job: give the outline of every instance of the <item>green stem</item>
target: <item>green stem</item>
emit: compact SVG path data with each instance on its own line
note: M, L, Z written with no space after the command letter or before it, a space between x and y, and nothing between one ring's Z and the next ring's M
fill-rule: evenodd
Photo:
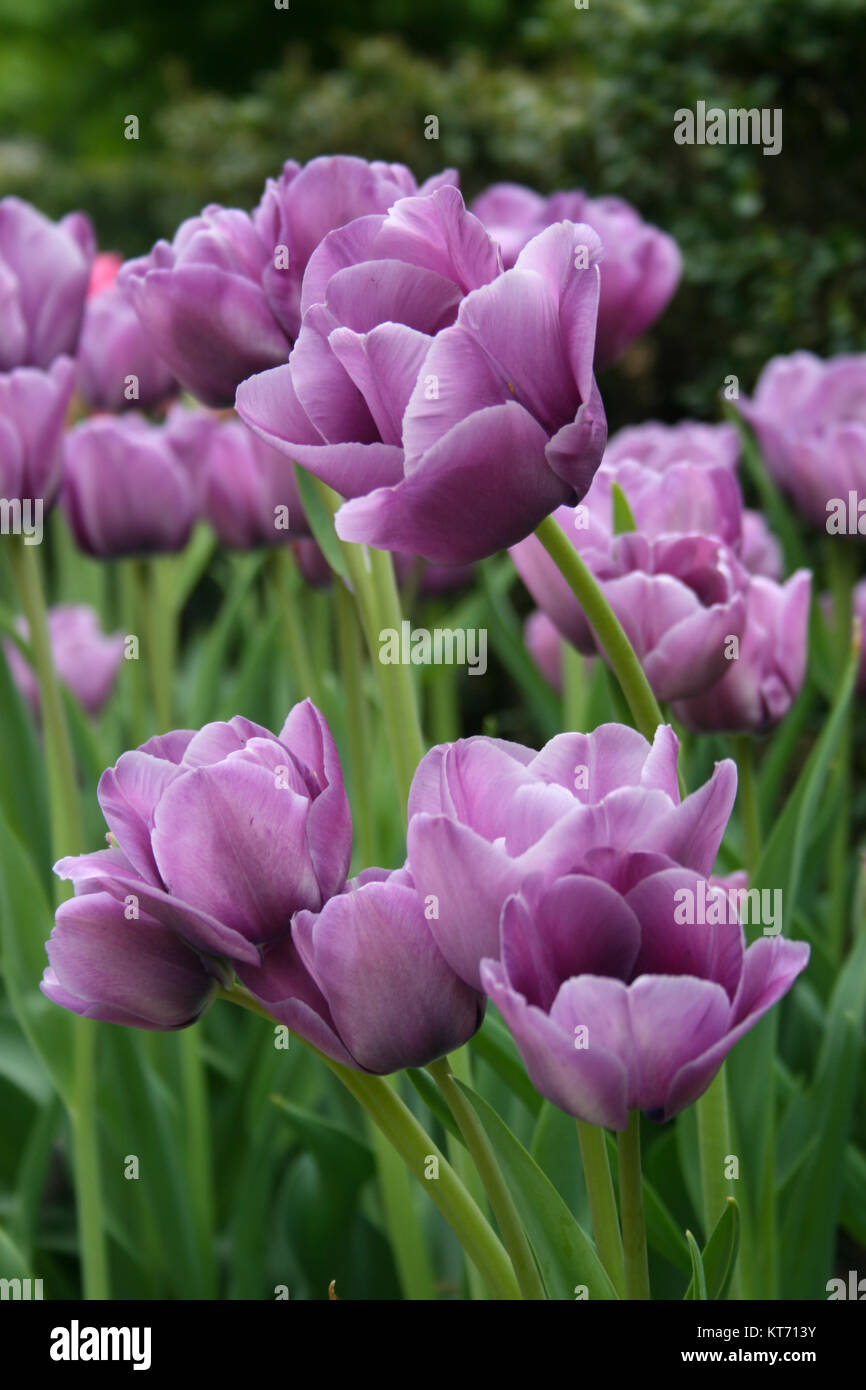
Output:
M749 874L753 875L759 863L761 851L761 832L758 799L754 769L754 741L748 734L736 735L734 741L735 754L738 770L738 796L742 818L746 856L746 866Z
M600 1258L620 1298L626 1297L626 1286L623 1245L604 1132L598 1126L577 1120L577 1129L590 1208L593 1233Z
M446 1136L446 1152L458 1176L484 1215L489 1220L489 1211L485 1189L471 1155L457 1137L449 1132ZM449 1060L454 1076L468 1085L472 1085L471 1054L467 1045L451 1054ZM490 1296L487 1287L473 1263L466 1258L465 1263L471 1301L486 1301Z
M353 823L357 831L361 859L364 867L379 861L375 859L375 823L367 756L370 744L363 676L363 655L351 596L341 581L335 577L335 601L340 662L344 692L350 769L353 793Z
M149 730L146 694L142 677L140 654L138 660L128 659L123 662L124 675L129 701L129 740L135 746L140 746L147 739ZM136 636L141 625L141 609L135 563L131 560L123 560L116 563L124 637Z
M578 731L583 729L586 712L586 698L587 692L584 657L568 642L562 641L560 645L562 657L562 669L563 711L565 729L569 731Z
M640 1110L631 1110L626 1130L618 1134L618 1168L624 1256L626 1297L630 1300L648 1300L650 1296L647 1249L643 1200L640 1143Z
M321 708L322 698L320 683L310 655L297 602L299 576L290 551L284 545L273 548L268 558L267 573L268 589L280 614L291 666L292 685L300 700L309 696L317 707Z
M139 618L144 644L144 656L151 693L154 719L158 733L168 732L173 728L171 688L174 640L172 635L174 626L173 611L167 608L166 599L158 579L157 561L139 559L134 562L139 608Z
M413 1301L434 1301L436 1297L434 1274L424 1243L422 1231L414 1205L408 1174L400 1156L372 1118L367 1118L374 1150L387 1233L403 1290L407 1298Z
M696 1103L699 1158L703 1207L704 1237L708 1240L723 1212L733 1188L724 1172L731 1150L731 1141L725 1069L723 1065L712 1083Z
M658 725L663 722L661 712L638 659L621 625L596 579L553 517L549 516L536 527L535 534L574 593L623 692L638 730L651 742Z
M518 1301L520 1294L506 1251L444 1156L398 1095L383 1077L352 1070L327 1057L301 1038L302 1042L333 1072L377 1125L430 1196L495 1294L497 1299ZM273 1023L271 1016L246 990L237 986L219 992L222 998L246 1008ZM438 1177L431 1176L434 1165L438 1170Z
M205 1269L213 1291L215 1215L212 1163L212 1151L206 1073L201 1051L201 1038L197 1029L190 1028L182 1031L179 1038L184 1121L186 1133L186 1164L189 1190Z
M494 1212L524 1300L544 1301L546 1296L533 1254L511 1195L496 1161L484 1130L474 1110L456 1083L447 1057L428 1064L427 1069L435 1080L467 1144Z
M849 922L849 861L851 801L852 714L850 705L842 729L837 757L837 770L833 789L838 788L839 809L831 836L828 881L829 885L827 923L829 944L835 960L841 961ZM825 551L826 564L833 604L833 653L837 682L842 680L849 655L853 617L853 591L856 575L856 558L850 542L827 536Z
M28 625L30 643L39 684L49 791L52 854L56 857L79 853L85 845L75 767L65 713L52 661L45 598L36 550L15 539L9 549L22 609ZM87 1300L106 1300L109 1291L107 1254L100 1188L100 1168L95 1099L96 1030L92 1022L80 1019L73 1022L74 1056L72 1091L67 1101L73 1137L76 1195L84 1294ZM59 879L54 886L58 902L67 894Z

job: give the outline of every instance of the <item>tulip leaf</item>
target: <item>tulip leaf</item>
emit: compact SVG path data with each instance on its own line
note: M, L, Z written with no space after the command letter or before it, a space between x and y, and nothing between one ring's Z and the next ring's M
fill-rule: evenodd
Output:
M418 1068L406 1068L405 1073L411 1083L435 1118L441 1123L450 1136L465 1146L465 1141L438 1089L426 1071Z
M713 1301L723 1300L727 1294L736 1263L739 1246L740 1223L739 1210L734 1197L728 1197L726 1206L702 1252L699 1251L691 1232L686 1232L693 1268L692 1279L684 1296L686 1300L707 1299Z
M272 1094L269 1099L286 1117L293 1130L303 1141L305 1149L312 1153L328 1187L357 1187L375 1176L375 1158L371 1148L350 1131L327 1118L297 1106L280 1095Z
M637 525L626 496L618 482L614 481L611 487L611 492L613 523L613 531L615 535L637 531Z
M7 1279L28 1279L32 1277L25 1257L23 1253L1 1225L0 1227L0 1278Z
M539 1117L543 1104L543 1099L534 1088L527 1075L522 1060L504 1023L490 1005L487 1010L483 1026L470 1041L469 1045L523 1103L534 1117Z
M46 788L44 764L33 719L12 678L0 644L0 709L4 713L0 730L0 813L5 817L10 828L30 849L38 866L50 863ZM47 884L49 876L46 872L42 880Z
M485 1100L464 1083L457 1081L458 1085L473 1107L487 1135L524 1226L549 1298L556 1301L573 1300L579 1291L592 1300L614 1300L617 1295L591 1240L576 1221L556 1189L531 1156Z
M314 538L322 551L331 569L351 588L347 567L340 548L340 542L335 532L333 522L317 490L314 481L307 471L295 462L294 473L303 509Z

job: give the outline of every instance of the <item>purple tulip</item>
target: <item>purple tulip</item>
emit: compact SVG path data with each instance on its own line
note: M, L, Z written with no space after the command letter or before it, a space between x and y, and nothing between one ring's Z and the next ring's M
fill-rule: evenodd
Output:
M60 487L63 471L62 439L65 420L74 385L75 372L71 358L57 358L47 372L27 367L0 374L0 497L6 501L25 500L35 503L40 500L45 511L54 503Z
M210 205L198 216L182 223L171 244L160 240L148 255L126 263L117 275L118 288L128 297L155 351L183 386L208 406L231 405L237 383L252 374L286 360L290 342L272 314L262 288L262 279L270 254L249 215L239 210Z
M736 428L727 424L712 425L685 420L672 425L651 421L621 429L608 440L604 461L606 465L618 465L626 459L636 460L659 474L677 463L715 465L736 471L740 452L739 438Z
M284 543L290 539L307 535L309 530L298 493L292 466L283 454L263 442L239 420L234 417L219 425L210 442L198 480L203 511L224 546L246 550Z
M172 1030L194 1024L212 1002L218 986L231 984L231 972L212 959L203 958L184 943L179 935L145 911L130 919L123 904L107 892L90 892L63 903L57 911L55 924L46 946L49 962L39 988L52 1002L81 1016L143 1029Z
M688 727L699 731L768 732L787 714L802 686L806 673L811 579L810 571L798 570L783 586L759 575L752 578L746 588L746 620L742 638L723 678L694 697L674 703L674 714Z
M293 707L279 736L239 716L226 723L211 723L196 733L182 730L153 738L103 773L97 793L115 847L58 862L56 873L74 882L77 893L104 891L123 903L131 895L140 908L200 952L257 966L260 947L288 936L292 914L303 908L316 911L344 885L351 855L352 827L337 751L325 720L308 700Z
M117 289L112 287L88 299L78 349L78 387L86 403L94 410L120 411L131 408L147 409L161 402L176 390L177 386L169 369L157 355L143 330L133 307Z
M270 1013L333 1058L357 1069L383 1074L409 1067L420 1067L468 1041L483 1019L483 1001L477 992L460 980L446 963L433 938L422 901L404 869L393 873L371 868L326 903L320 912L300 911L293 920L292 934L265 952L261 968L240 967L240 977Z
M828 531L840 530L836 513L844 515L843 532L852 530L848 517L849 493L854 493L858 501L866 496L866 354L837 357L826 362L807 352L800 352L772 359L762 371L752 400L742 400L740 410L754 428L769 469L779 485L790 493L803 514ZM854 533L866 535L866 520L861 528L855 504Z
M610 723L589 734L561 734L541 750L478 736L432 749L418 766L409 797L408 868L425 902L436 908L429 925L445 957L463 979L478 988L480 959L498 956L500 914L505 901L533 877L549 883L568 873L585 876L587 914L602 909L614 892L624 892L647 873L677 865L703 876L709 875L735 797L737 772L729 760L718 765L711 780L681 803L677 784L677 740L670 727L660 726L652 746L634 730Z
M473 202L472 209L500 243L506 268L515 265L528 242L550 225L564 220L587 224L599 234L604 248L595 356L598 367L614 363L634 339L643 333L660 315L675 292L681 273L681 257L674 239L642 220L636 210L622 199L611 197L592 199L581 191L559 192L546 199L522 185L504 183L493 186Z
M23 366L47 368L61 355L75 355L95 247L91 224L82 213L71 213L55 224L31 205L13 196L0 201L0 372Z
M741 537L739 557L744 567L750 574L763 576L776 581L781 580L784 568L782 549L777 539L769 529L761 513L750 509L744 509L742 516Z
M63 501L67 519L79 546L90 555L105 558L176 551L185 547L195 516L193 484L171 446L164 427L148 423L145 418L130 412L120 417L96 416L76 426L67 436L65 446L66 473L64 478Z
M526 621L524 627L524 641L536 666L547 681L555 690L560 691L562 687L562 650L563 638L555 625L547 615L540 610L535 610Z
M442 185L458 183L456 171L449 169L429 180L419 188L410 170L402 165L368 161L352 156L322 156L301 167L294 161L287 161L278 180L268 179L260 204L253 214L253 222L269 254L261 282L270 308L289 339L295 340L301 328L301 287L306 266L322 239L330 232L359 217L385 213L402 197L431 192ZM278 250L283 247L289 264L281 266Z
M498 250L478 220L465 210L459 191L446 185L430 195L401 199L386 216L362 218L325 238L309 262L302 287L303 326L289 363L241 385L236 409L251 428L351 500L337 515L340 538L418 555L442 565L472 563L529 533L556 505L582 497L600 458L607 426L592 372L592 345L598 290L599 241L592 229L561 223L526 246L514 270L501 274Z
M97 613L87 605L59 605L50 610L48 616L49 637L54 668L59 678L90 715L97 715L110 697L124 654L124 637L120 632L107 637L102 631ZM3 643L4 653L12 676L20 692L36 715L40 711L39 685L32 668L12 641ZM25 640L30 639L26 619L18 618L16 629Z

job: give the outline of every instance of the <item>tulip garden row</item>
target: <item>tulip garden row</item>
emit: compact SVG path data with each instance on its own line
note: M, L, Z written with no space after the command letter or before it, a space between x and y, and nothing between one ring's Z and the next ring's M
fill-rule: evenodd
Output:
M866 598L856 529L838 525L866 478L866 356L823 361L802 351L767 364L750 400L707 402L709 422L636 423L609 438L598 382L670 302L682 270L676 244L620 200L496 185L467 208L452 170L419 187L406 167L340 157L286 164L252 212L210 206L137 261L98 251L82 213L54 222L15 197L0 201L0 624L0 943L2 954L0 1273L43 1280L46 1298L322 1298L377 1299L824 1299L866 1249L866 1139L860 1054L866 1000L861 739L853 717ZM428 641L383 660L383 635L403 633L446 633L450 657ZM493 656L469 681L452 656L482 635Z

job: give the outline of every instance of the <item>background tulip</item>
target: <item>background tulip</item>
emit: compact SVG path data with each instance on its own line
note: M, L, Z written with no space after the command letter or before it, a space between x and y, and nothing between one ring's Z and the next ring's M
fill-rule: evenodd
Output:
M515 265L524 246L546 227L563 220L590 225L600 236L604 249L595 355L598 366L606 366L617 360L633 340L655 321L672 297L681 276L681 257L674 239L643 221L635 209L618 197L589 198L583 191L558 192L546 199L519 184L497 184L491 187L472 203L472 209L501 244L505 267Z
M224 546L243 549L277 545L308 533L308 527L299 496L292 467L284 455L266 444L238 419L228 419L220 424L211 438L197 480L203 514L207 517Z
M74 366L70 358L58 358L46 372L27 367L0 374L0 497L9 500L20 499L35 502L40 498L46 511L55 500L60 487L63 469L62 437L65 419L74 384Z
M58 605L48 612L48 627L53 665L58 676L88 713L96 716L106 703L114 686L124 653L124 636L119 632L107 637L102 631L97 613L87 605ZM13 679L34 713L38 713L40 704L38 682L31 666L12 641L5 641L2 647ZM28 627L25 619L19 617L16 626L22 638L28 640Z
M81 213L71 213L55 224L28 203L14 197L0 199L0 372L23 366L47 368L61 355L75 355L95 247L90 221Z
M674 424L651 421L621 429L609 439L605 452L605 465L615 465L627 458L636 460L656 472L664 472L674 464L683 463L706 465L716 464L732 470L736 469L740 453L739 436L734 426L726 424L711 425L684 419Z
M78 387L85 401L92 409L114 411L136 408L146 409L160 403L178 388L169 369L156 353L144 332L133 307L116 288L110 286L87 300L77 356Z

